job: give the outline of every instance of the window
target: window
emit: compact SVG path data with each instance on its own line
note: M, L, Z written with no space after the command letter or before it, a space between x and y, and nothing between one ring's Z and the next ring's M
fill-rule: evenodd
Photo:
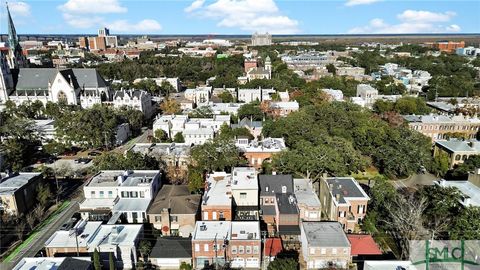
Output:
M286 193L287 191L287 187L286 186L282 186L282 193Z
M129 196L128 192L122 191L121 193L121 197L124 198L128 198L129 197L128 194Z
M91 191L91 197L94 198L95 198L95 191Z
M259 247L257 246L253 246L253 252L254 254L258 254L259 252Z
M310 248L310 255L314 255L315 253L315 248Z
M324 255L326 254L326 249L325 248L321 248L321 254Z
M178 222L178 216L171 216L171 221L174 222Z
M209 251L209 245L208 244L204 244L204 251L207 252Z
M251 254L251 246L246 246L246 254Z
M113 191L108 191L108 198L112 198L113 196Z
M345 255L348 254L348 250L349 249L345 248L344 247L343 252Z
M136 192L130 192L130 197L133 198L137 198L138 196L138 192L134 191Z
M99 191L99 196L100 198L104 198L104 191Z
M199 252L200 250L200 245L199 244L195 244L195 252Z
M231 248L231 252L232 254L236 254L237 252L237 247L236 246L232 246Z
M137 222L138 215L137 212L132 212L132 216L133 222Z
M217 212L212 212L212 220L217 220Z
M203 219L204 220L208 220L208 212L204 212Z
M223 212L219 212L219 219L222 220L224 219L224 213Z
M244 246L239 246L238 249L238 253L240 254L244 254Z
M240 193L240 198L242 199L246 199L247 197L247 193L242 193L244 192Z
M140 191L140 198L144 198L145 196L145 195L144 191Z
M337 249L336 248L332 248L332 254L335 255L337 254Z
M161 216L155 216L155 221L156 223L160 223L161 221Z

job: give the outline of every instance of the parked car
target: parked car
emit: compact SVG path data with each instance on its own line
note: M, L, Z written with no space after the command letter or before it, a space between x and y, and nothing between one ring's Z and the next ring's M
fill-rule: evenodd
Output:
M91 157L95 157L100 155L103 153L95 151L91 151L90 153L89 151L87 155Z
M93 159L89 158L79 158L73 161L76 163L83 164L87 164Z

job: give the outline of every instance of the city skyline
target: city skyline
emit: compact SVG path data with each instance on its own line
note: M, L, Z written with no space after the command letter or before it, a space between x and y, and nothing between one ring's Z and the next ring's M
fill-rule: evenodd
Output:
M201 35L205 34L220 35L247 35L257 31L275 34L331 35L340 34L405 34L480 33L480 19L477 15L480 10L480 3L475 1L440 1L432 5L433 1L380 1L374 0L302 1L306 5L299 5L298 1L248 0L237 1L231 0L206 1L202 0L188 1L142 1L138 2L113 0L70 0L66 1L9 1L8 4L19 34L95 34L99 27L108 27L115 34ZM2 1L0 31L3 35L7 31L5 2ZM153 8L145 9L148 4Z

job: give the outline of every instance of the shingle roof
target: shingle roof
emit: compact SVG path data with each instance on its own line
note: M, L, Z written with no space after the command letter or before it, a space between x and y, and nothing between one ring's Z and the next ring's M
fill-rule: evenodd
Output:
M260 196L273 196L277 193L282 193L282 186L286 186L286 193L293 193L294 189L293 188L293 179L292 175L259 175ZM268 187L268 192L267 190Z
M153 258L192 258L192 246L190 238L168 237L163 237L161 238L157 238L157 241L151 252L150 257Z
M352 198L350 197L370 199L369 197L352 177L333 177L325 179L331 188L331 191L334 198L338 195L340 196L339 203L346 203L345 198Z
M16 90L48 90L48 83L53 81L59 71L70 84L70 77L73 80L74 88L102 88L107 86L107 83L95 69L64 69L60 70L55 68L20 68L16 85Z
M148 214L160 214L163 208L170 209L170 214L196 214L199 208L201 198L201 194L190 194L187 186L183 185L164 185L155 198L148 210Z

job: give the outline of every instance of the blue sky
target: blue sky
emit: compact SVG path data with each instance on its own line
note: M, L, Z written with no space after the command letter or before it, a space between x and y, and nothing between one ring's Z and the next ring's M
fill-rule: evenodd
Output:
M11 0L9 5L18 33L61 34L96 33L96 29L103 26L109 27L112 34L250 34L256 31L262 32L267 31L276 34L349 34L400 33L480 33L480 1L476 0L461 1L451 0L447 1L419 0L396 1L386 0L338 0L334 1L320 0L156 0L141 1L101 0L52 0L48 1L32 0L15 1ZM0 16L0 33L6 33L5 1L2 0Z

